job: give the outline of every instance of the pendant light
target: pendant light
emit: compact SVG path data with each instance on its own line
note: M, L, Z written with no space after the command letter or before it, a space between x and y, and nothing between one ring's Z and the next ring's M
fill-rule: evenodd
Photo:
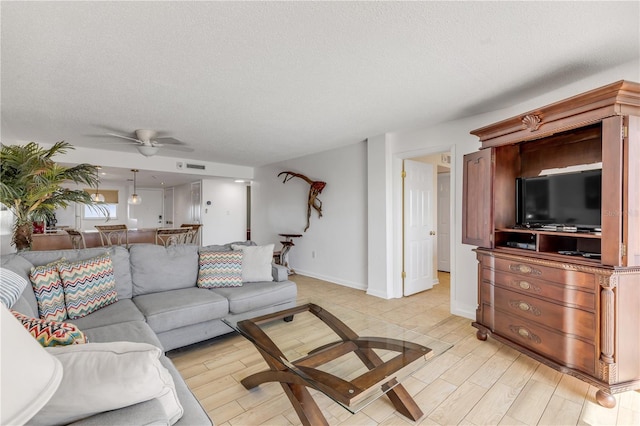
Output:
M130 169L133 173L133 179L134 185L133 192L128 199L128 204L134 205L138 205L142 203L142 198L136 192L136 173L140 170L136 169Z
M95 202L104 202L105 198L103 194L99 193L99 182L100 184L99 177L98 177L96 189L96 193L91 195L91 199ZM101 166L96 166L97 171L101 170Z

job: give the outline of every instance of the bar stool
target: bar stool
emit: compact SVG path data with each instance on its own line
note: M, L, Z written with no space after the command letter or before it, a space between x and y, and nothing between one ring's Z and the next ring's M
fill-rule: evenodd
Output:
M156 231L156 244L163 245L166 247L173 245L186 244L193 229L184 227L186 228L158 228Z
M67 228L63 230L69 235L73 249L77 249L86 248L86 243L84 237L84 236L81 232L76 229L72 228Z
M99 232L101 242L102 246L107 246L109 247L114 245L121 246L129 247L128 238L128 229L126 225L122 224L123 225L95 225L95 227Z
M183 224L182 223L181 228L190 228L191 230L189 237L187 237L187 239L186 243L191 244L199 244L199 230L201 226L202 228L202 224Z

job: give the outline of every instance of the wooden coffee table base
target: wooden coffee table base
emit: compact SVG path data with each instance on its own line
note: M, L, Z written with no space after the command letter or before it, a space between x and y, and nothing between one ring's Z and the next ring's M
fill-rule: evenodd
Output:
M386 394L398 412L415 421L422 417L423 413L403 386L390 376L422 357L428 357L433 354L432 350L424 346L395 339L372 337L361 337L334 316L316 304L308 304L245 321L238 322L237 328L252 341L268 365L270 369L252 375L240 381L246 389L251 389L263 383L279 382L304 425L328 425L326 420L306 387L315 388L344 405L351 406L360 402L370 396L369 391L379 386L385 391L390 388ZM306 311L311 312L333 330L341 340L316 348L306 356L293 362L289 361L275 344L258 325L292 316ZM369 370L348 382L331 374L315 368L353 351ZM372 349L381 349L399 352L396 356L385 362Z

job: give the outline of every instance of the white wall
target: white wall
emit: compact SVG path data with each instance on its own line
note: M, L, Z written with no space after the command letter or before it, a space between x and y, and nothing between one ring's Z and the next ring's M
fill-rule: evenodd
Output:
M202 208L201 212L202 224L202 245L223 244L235 241L244 241L246 237L246 218L247 214L246 193L246 186L232 181L202 179ZM209 200L212 205L206 205Z
M274 164L256 169L255 180L252 186L252 239L260 244L275 243L277 249L281 248L279 233L303 234L302 238L296 238L289 257L290 264L298 273L361 289L367 289L367 236L366 144L362 142L349 146ZM309 229L305 232L309 184L297 177L283 184L283 177L277 178L278 173L287 170L303 174L314 180L324 181L328 184L318 198L323 202L323 217L319 219L316 211L312 209Z
M367 174L366 178L367 184L367 239L360 243L367 245L368 294L386 298L393 293L393 264L386 261L392 258L392 251L394 237L393 232L392 198L391 183L386 177L391 173L390 148L391 142L385 134L367 139Z

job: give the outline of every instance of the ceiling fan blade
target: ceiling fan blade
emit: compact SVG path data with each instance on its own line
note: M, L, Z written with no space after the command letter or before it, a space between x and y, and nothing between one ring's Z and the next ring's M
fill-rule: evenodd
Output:
M129 140L134 141L139 144L142 144L143 142L137 139L126 136L113 133L107 133L107 135Z
M171 137L162 137L158 138L155 138L154 141L164 145L186 145L185 143L181 141Z
M177 145L164 145L162 149L169 150L179 151L186 152L192 152L195 151L191 148L183 146Z

